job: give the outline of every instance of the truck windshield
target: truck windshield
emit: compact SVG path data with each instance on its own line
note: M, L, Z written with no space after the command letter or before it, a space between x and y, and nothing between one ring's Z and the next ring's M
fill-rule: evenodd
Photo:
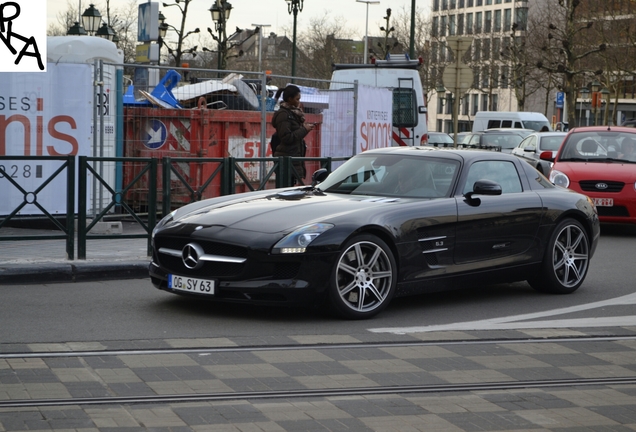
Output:
M549 123L545 121L524 121L523 124L524 124L524 128L528 129L532 129L536 131L541 131L541 129L545 126L550 127Z

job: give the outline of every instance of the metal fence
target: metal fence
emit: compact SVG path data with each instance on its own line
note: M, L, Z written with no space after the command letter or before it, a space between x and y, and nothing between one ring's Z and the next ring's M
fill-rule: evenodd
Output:
M5 191L0 202L0 242L27 239L22 236L6 236L1 230L22 219L46 220L60 234L28 236L28 240L65 239L67 260L75 258L75 228L77 232L77 258L86 259L86 241L90 239L146 237L150 248L150 235L158 217L177 207L197 200L228 194L290 186L294 168L291 160L302 159L307 166L307 175L300 183L307 184L313 171L322 166L331 169L352 155L355 140L356 84L350 84L346 90L330 91L328 81L244 71L226 71L117 64L97 62L92 65L51 65L50 72L65 75L71 68L79 78L52 91L51 95L27 98L22 109L36 113L37 137L32 144L26 124L23 132L4 137L7 147L0 146L0 190ZM300 86L307 120L319 126L306 137L308 150L305 158L272 158L268 143L274 131L271 122L276 102L273 97L276 88L290 83ZM139 224L144 234L92 234L99 221L125 216ZM70 116L39 115L51 98L61 112L70 106L82 121ZM15 116L4 120L9 124L25 121ZM73 152L76 157L58 155ZM5 134L13 130L5 125Z

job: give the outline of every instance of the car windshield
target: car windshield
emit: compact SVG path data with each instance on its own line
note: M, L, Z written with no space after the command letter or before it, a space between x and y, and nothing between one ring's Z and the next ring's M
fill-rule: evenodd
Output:
M636 134L609 131L590 132L587 131L570 134L564 143L557 161L607 162L628 163L636 163Z
M508 134L486 133L482 138L482 145L493 146L497 146L503 149L513 149L522 141L523 137L519 135L513 134Z
M557 151L560 147L562 143L565 136L564 132L563 135L557 136L547 136L541 137L540 142L540 151Z
M436 134L429 134L429 142L432 143L453 143L453 140L450 135L443 133L440 133Z
M550 128L550 126L548 122L544 121L524 121L523 124L524 124L524 128L536 130L534 131L541 131L544 126Z
M371 155L361 154L349 160L333 172L318 188L325 192L388 197L393 196L420 198L434 198L448 196L458 171L459 162L445 159L389 154L377 154Z

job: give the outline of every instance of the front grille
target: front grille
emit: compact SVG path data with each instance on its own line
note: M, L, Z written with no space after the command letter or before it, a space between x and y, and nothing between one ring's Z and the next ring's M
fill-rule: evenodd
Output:
M273 279L294 279L298 274L300 267L300 262L296 263L280 263L276 264L273 275Z
M233 263L209 262L205 262L201 268L194 270L188 268L184 265L183 260L179 257L172 256L161 253L159 253L159 261L162 267L166 268L169 272L178 274L204 278L230 277L235 276L241 273L246 263L237 264Z
M186 275L194 277L208 278L229 277L238 276L244 269L246 262L242 263L237 263L215 262L206 261L201 268L194 270L187 268L184 264L181 256L174 256L163 253L157 253L157 258L160 264L171 273ZM199 239L195 240L189 238L167 237L156 236L154 240L155 250L165 248L180 251L189 243L195 243L201 246L206 254L240 258L247 258L247 249L239 246L231 245Z
M163 237L156 236L154 241L156 249L163 248L178 250L182 250L185 245L192 242L199 244L204 250L206 254L225 256L240 258L247 258L247 249L243 247L199 239L195 240L187 238Z
M613 217L629 217L629 213L626 207L622 206L611 206L613 207L597 206L598 216Z
M611 181L597 180L588 180L584 181L579 182L582 191L593 192L601 192L616 193L621 192L625 184L622 182ZM597 188L597 184L603 184L607 185L607 188Z

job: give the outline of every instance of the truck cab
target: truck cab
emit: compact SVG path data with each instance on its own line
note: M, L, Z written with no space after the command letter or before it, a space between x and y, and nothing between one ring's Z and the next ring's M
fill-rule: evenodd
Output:
M391 89L393 102L392 111L392 146L414 146L425 145L428 141L426 100L418 71L422 65L422 60L411 60L406 54L398 56L389 54L385 60L374 60L369 64L332 64L333 71L330 86L330 90L339 90L347 88L356 81L361 85Z

